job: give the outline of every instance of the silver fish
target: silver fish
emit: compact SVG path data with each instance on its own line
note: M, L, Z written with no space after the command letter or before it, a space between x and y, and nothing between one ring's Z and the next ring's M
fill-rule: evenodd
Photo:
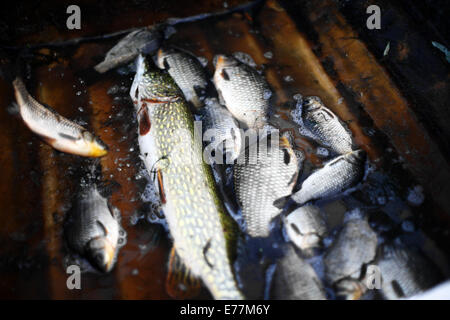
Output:
M204 108L201 109L202 121L202 128L204 133L204 137L207 141L212 140L205 149L205 152L209 150L214 150L215 154L214 159L222 160L221 154L225 154L227 163L230 163L237 159L241 150L241 132L236 121L230 113L225 107L221 106L216 98L206 99L206 104ZM212 163L212 158L208 163ZM223 152L218 152L221 151L223 146Z
M300 190L292 195L292 199L299 204L305 203L311 200L332 197L342 192L351 187L355 186L364 176L364 166L366 158L365 152L361 150L357 150L338 157L325 164L325 166L315 171L303 182Z
M326 298L323 284L310 264L302 259L295 251L292 245L288 245L288 249L284 256L278 261L272 282L271 291L271 296L273 299L288 300L325 300Z
M376 264L380 269L382 280L382 294L387 299L396 299L409 297L413 295L418 294L428 289L437 284L441 280L440 273L434 265L416 249L408 248L403 245L393 244L385 244L380 249L380 253L376 260Z
M205 94L209 84L208 77L200 61L194 55L183 50L171 47L169 48L159 48L157 56L157 66L162 69L166 69L182 91L187 101L193 104L197 108L201 108L204 104L202 100Z
M139 53L152 54L158 49L164 37L164 33L163 33L165 26L161 25L157 25L149 27L143 28L131 32L123 38L112 48L107 53L105 59L94 67L95 70L100 73L104 73L121 65L131 62L137 57Z
M348 153L352 151L352 138L350 133L342 124L339 119L334 113L324 106L320 98L314 96L308 97L303 101L302 110L302 121L305 126L316 138L318 143L328 148L335 153L340 154Z
M322 239L327 231L326 223L319 207L312 205L305 205L288 214L284 219L284 223L288 237L304 254L310 255L313 248L319 247Z
M119 249L126 243L126 233L120 224L120 213L118 209L110 205L107 199L100 194L95 186L94 186L81 193L78 197L70 215L70 219L66 230L66 234L69 246L75 251L80 254L87 257L95 266L104 272L108 272L112 270L116 261Z
M260 139L258 151L251 144L239 157L234 167L234 183L238 202L242 210L242 214L247 226L247 233L253 237L267 237L270 232L270 221L282 211L274 205L274 201L287 196L291 193L296 181L299 169L298 162L288 139L284 137L281 137L278 144L272 144L272 139L270 145L266 148L260 148L268 141L265 139Z
M226 106L236 119L243 123L249 128L258 129L263 127L268 121L269 111L270 107L269 100L271 93L270 89L264 78L256 70L232 57L223 55L219 55L215 57L215 66L214 83L219 94L223 100Z
M332 245L328 250L324 256L325 277L328 282L336 287L339 296L344 296L348 299L359 299L365 291L365 286L358 281L362 276L362 267L375 259L377 244L377 235L370 227L366 219L357 218L348 220L345 224Z
M25 123L33 132L37 134L46 142L54 148L61 151L87 157L100 157L106 155L108 148L100 139L96 137L81 126L60 115L50 108L41 104L32 97L28 92L21 78L17 77L13 82L16 100L19 106L20 115Z

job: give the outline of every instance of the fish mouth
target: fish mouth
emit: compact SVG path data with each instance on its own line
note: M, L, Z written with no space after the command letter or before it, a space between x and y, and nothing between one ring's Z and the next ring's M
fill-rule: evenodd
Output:
M100 240L101 246L92 249L91 253L91 257L93 261L98 268L104 272L108 272L111 271L114 265L115 257L115 249L113 245L105 238L101 239L97 238L93 240L96 241Z
M307 110L311 111L319 109L322 107L322 102L319 97L313 96L309 97L306 97L303 101L303 107Z
M108 148L103 142L96 140L87 143L89 152L88 153L90 157L100 157L105 156L108 152Z

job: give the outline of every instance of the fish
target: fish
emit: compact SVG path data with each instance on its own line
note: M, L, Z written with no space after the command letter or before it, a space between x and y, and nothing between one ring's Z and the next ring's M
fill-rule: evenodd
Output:
M315 271L309 263L300 257L300 256L292 245L288 245L285 255L277 262L276 267L271 286L271 298L278 300L326 300L326 294L322 283Z
M289 140L284 136L278 138L278 134L277 137L271 136L270 143L266 148L262 148L268 144L267 136L248 146L245 151L241 153L234 167L234 183L237 201L242 211L242 215L247 225L247 233L252 237L267 237L270 232L270 224L273 219L280 214L282 210L273 204L276 200L290 195L296 182L299 169L299 163Z
M100 73L104 73L119 66L132 62L140 53L149 54L155 53L164 39L165 24L158 24L153 26L138 29L131 32L124 37L112 48L108 51L103 61L94 67L95 70Z
M298 204L303 204L312 200L333 197L354 186L364 178L365 169L366 153L360 149L338 157L328 162L321 168L315 171L303 181L300 190L295 193L290 197Z
M291 242L297 246L304 254L311 255L313 249L319 247L322 239L327 231L327 228L325 220L319 207L312 205L305 205L296 209L283 218L286 232Z
M229 111L218 102L217 98L207 98L205 105L201 110L202 128L207 145L204 152L211 155L208 162L212 164L215 159L217 163L222 164L223 159L222 155L225 155L226 163L231 164L237 159L241 151L242 138L238 124ZM214 153L214 158L212 155L212 150Z
M335 114L325 106L319 97L313 96L304 98L302 106L302 120L304 125L316 138L318 143L337 154L344 154L352 152L352 147L353 141L350 133L343 125Z
M363 276L363 267L375 259L378 239L376 234L369 225L366 218L355 218L347 220L333 243L326 252L323 259L325 270L325 280L336 288L338 296L343 296L348 299L359 299L364 293L366 289L363 283L359 281Z
M119 250L126 244L127 234L120 224L121 220L120 212L116 207L112 206L106 198L101 195L95 185L91 185L84 190L78 195L70 213L65 232L66 237L69 247L77 253L88 258L94 266L103 272L110 272L113 268L116 262Z
M18 104L21 117L30 130L41 137L44 141L54 148L60 151L86 157L101 157L106 155L108 151L108 147L97 137L83 127L59 114L53 109L38 102L29 94L23 81L19 76L13 82L15 97Z
M194 118L180 89L166 71L158 69L152 62L151 57L139 55L137 62L137 71L131 87L130 95L134 101L137 110L140 147L144 144L148 146L148 154L144 156L144 163L150 174L155 173L163 210L174 245L176 254L193 276L201 279L215 299L243 299L232 270L231 263L235 250L233 245L237 236L237 226L227 213L218 195L210 166L203 161L201 140L195 138L194 127Z
M210 85L206 72L199 60L192 54L184 50L173 47L163 47L158 50L156 61L159 68L167 70L176 83L182 91L187 101L191 103L196 108L201 108L204 104L203 99Z
M443 278L440 272L435 265L422 254L417 248L411 247L406 247L404 244L388 243L381 246L375 263L379 268L381 276L381 290L382 294L385 299L395 299L406 298L421 293L439 283Z
M248 128L257 129L263 128L268 122L270 110L270 101L271 91L269 86L263 76L258 73L255 69L243 63L232 56L222 55L217 55L214 60L215 62L215 71L213 79L216 88L221 99L234 117Z

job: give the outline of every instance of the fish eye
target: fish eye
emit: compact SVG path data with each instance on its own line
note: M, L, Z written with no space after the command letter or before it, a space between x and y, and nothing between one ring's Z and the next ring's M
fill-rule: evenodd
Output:
M86 141L91 142L93 141L93 136L87 131L83 131L82 134L83 137Z

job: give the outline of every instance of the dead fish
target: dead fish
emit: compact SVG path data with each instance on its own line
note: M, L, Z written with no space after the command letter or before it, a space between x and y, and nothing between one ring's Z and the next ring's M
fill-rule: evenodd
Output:
M181 260L192 276L202 280L216 299L243 299L234 277L231 259L234 252L233 244L237 236L234 221L225 211L216 188L210 167L203 160L201 141L196 139L194 129L194 118L179 88L167 72L156 68L150 59L139 54L137 62L137 70L130 94L136 104L138 120L139 142L144 162L150 174L155 175L163 211L171 234L174 240L175 252L180 259L172 259L172 266L180 266L174 260ZM169 284L176 284L182 277L170 276ZM196 285L197 281L189 281L190 284Z
M365 218L354 218L346 222L332 245L324 255L325 279L337 289L338 296L343 296L349 299L359 299L363 294L365 290L365 286L359 281L362 277L363 266L371 262L375 259L377 244L377 235L371 228Z
M225 105L235 118L243 123L249 128L258 129L263 127L268 121L270 105L269 100L271 95L271 91L265 79L256 70L231 56L219 55L215 57L215 66L214 83L219 94Z
M131 62L137 57L139 53L152 54L156 52L164 38L164 33L165 25L156 25L154 26L148 27L136 30L131 32L123 38L112 48L107 53L105 59L94 67L95 70L100 73L104 73L121 65Z
M112 270L116 261L119 249L126 243L126 233L120 224L120 211L109 203L107 199L100 194L96 186L91 186L78 196L74 206L71 211L66 230L66 236L69 247L79 254L86 257L99 269L104 272L108 272Z
M234 167L234 182L237 200L242 210L242 215L247 225L247 233L253 237L267 237L270 232L270 221L282 211L273 204L275 200L288 196L291 193L296 181L299 169L297 159L290 143L287 138L282 136L277 143L272 144L272 142L277 142L274 137L271 137L270 145L266 148L261 148L268 143L267 138L260 139L258 147L256 149L256 143L246 148L245 152L241 153Z
M397 299L409 297L413 295L421 293L439 283L442 278L440 273L436 266L430 261L419 251L413 248L407 248L406 246L397 244L386 244L380 247L379 254L375 263L379 268L382 280L382 294L387 299Z
M49 107L43 105L34 99L28 92L21 78L17 77L13 82L16 100L19 106L20 114L24 122L33 132L37 134L46 142L54 148L61 151L87 157L100 157L107 154L107 147L100 139L96 137L81 126L60 115L55 111Z
M221 105L216 98L206 99L206 106L201 110L202 120L202 127L204 134L204 138L209 142L209 137L212 140L205 149L206 153L211 154L214 149L215 152L214 158L220 160L224 159L220 155L226 155L226 162L231 163L238 158L241 150L241 132L236 121L227 109ZM213 163L213 159L210 159L209 163ZM211 150L210 153L206 151Z
M319 247L322 239L327 231L326 223L322 215L322 213L319 207L312 205L305 205L288 214L284 219L284 223L288 237L303 253L310 255L312 250L313 249Z
M357 150L338 157L325 164L325 166L315 171L303 182L300 190L292 195L292 199L299 204L303 204L311 200L332 197L344 191L349 188L354 186L363 178L366 156L365 152L361 150Z
M284 300L325 300L326 298L324 287L311 265L299 256L292 245L288 245L287 251L283 257L277 263L271 286L271 296L273 299Z
M313 96L304 99L302 107L302 119L305 126L316 138L318 143L328 148L335 153L340 154L345 154L352 151L352 138L350 133L342 124L337 116L327 108L325 107L320 98Z
M187 51L172 47L168 48L159 48L156 61L159 68L167 70L176 83L182 91L187 101L193 104L197 108L201 108L204 104L202 100L208 88L209 83L207 74L197 57Z

